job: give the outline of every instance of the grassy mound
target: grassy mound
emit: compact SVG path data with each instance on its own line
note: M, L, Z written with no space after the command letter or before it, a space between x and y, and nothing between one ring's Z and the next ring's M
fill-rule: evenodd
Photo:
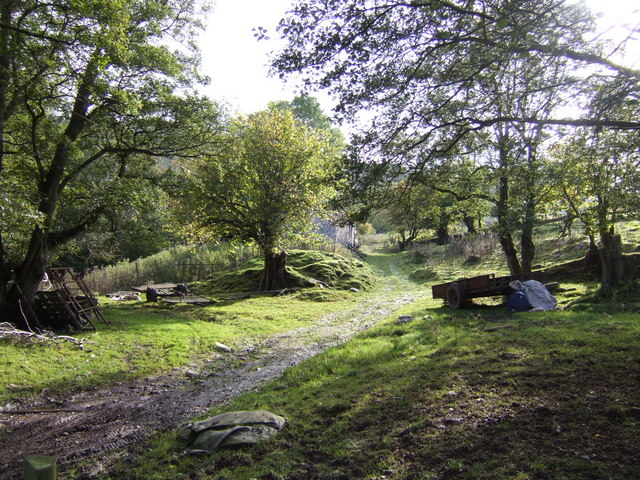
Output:
M356 259L319 251L295 250L288 253L286 272L287 287L312 287L320 282L333 288L342 289L356 288L360 290L366 290L375 284L375 275L366 264ZM263 261L259 258L255 258L244 263L237 269L226 271L211 280L211 286L214 290L229 291L254 291L258 289L262 277Z
M349 258L336 254L314 251L295 250L291 252L288 261L288 265L301 274L305 276L325 283L332 287L343 289L355 288L366 290L375 284L376 280L375 275L365 263L354 258Z
M437 272L430 268L418 268L409 274L409 279L416 283L421 283L432 282L438 280L439 276Z

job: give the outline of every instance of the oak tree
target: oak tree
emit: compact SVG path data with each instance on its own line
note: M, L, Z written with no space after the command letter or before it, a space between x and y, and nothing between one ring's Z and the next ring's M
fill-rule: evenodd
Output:
M306 127L295 119L292 112L272 105L270 109L233 120L226 135L221 140L223 147L219 153L201 157L188 163L187 170L191 172L189 187L183 198L186 207L193 217L192 227L202 233L255 244L264 258L264 269L260 289L269 290L286 286L286 254L282 249L292 239L312 229L314 217L319 216L334 192L333 176L340 151L331 140L330 131Z
M451 0L402 2L394 0L309 0L296 2L287 17L281 21L280 31L289 42L273 63L282 76L301 73L306 84L327 89L339 100L338 114L351 119L361 112L360 119L370 119L353 141L363 158L375 158L379 165L404 165L404 171L412 170L418 175L429 164L464 154L459 144L475 145L466 153L492 155L497 182L487 186L487 192L494 191L501 244L512 274L530 270L535 254L533 239L539 182L534 177L540 169L542 145L551 128L561 126L624 129L640 129L640 121L619 115L615 103L635 101L640 91L640 71L615 62L609 54L616 48L592 39L595 22L583 5L563 0ZM561 108L571 104L584 107L576 116L567 119ZM518 259L513 229L519 224L522 259Z
M218 107L188 92L194 83L202 80L197 73L198 57L194 42L200 23L202 4L197 0L137 1L131 0L101 1L97 0L79 1L4 0L0 9L0 183L3 187L0 239L0 310L10 313L19 288L27 302L32 301L52 252L86 232L103 214L142 203L141 188L154 180L152 169L156 158L195 155L211 142L219 118ZM27 213L15 229L17 212ZM8 286L12 274L16 286L9 293ZM8 196L18 188L20 194Z

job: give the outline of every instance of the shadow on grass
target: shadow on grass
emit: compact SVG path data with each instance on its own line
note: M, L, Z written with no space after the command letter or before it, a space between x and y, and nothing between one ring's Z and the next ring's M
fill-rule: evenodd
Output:
M360 336L357 341L332 350L297 367L260 392L240 397L228 409L267 408L287 416L291 422L280 438L254 449L219 453L209 460L188 460L179 467L193 478L245 478L273 475L265 478L376 478L413 479L432 478L481 479L586 479L634 478L637 474L640 406L637 400L637 386L640 382L637 322L629 316L589 317L559 312L537 315L487 317L477 313L465 316L438 316L434 319L415 321L405 325L387 324ZM511 327L497 330L486 330L507 319Z

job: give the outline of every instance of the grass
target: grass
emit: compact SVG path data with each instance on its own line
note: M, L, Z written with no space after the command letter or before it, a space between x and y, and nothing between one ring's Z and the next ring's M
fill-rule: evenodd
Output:
M454 311L431 299L412 304L351 341L304 362L256 392L250 392L211 412L265 408L288 418L289 424L281 435L264 444L244 449L222 451L206 459L183 456L186 446L177 441L174 432L158 435L112 472L110 479L253 479L519 479L585 479L633 478L637 472L640 411L637 396L640 327L636 316L616 299L602 299L601 303L581 305L573 311L513 314L484 300L467 312ZM443 247L430 247L417 262L415 251L399 255L378 251L366 260L394 284L396 291L418 287L426 282L442 281L492 271L504 273L488 253L479 262L465 263L465 257L450 258ZM596 290L596 284L564 284L557 296L561 306ZM399 314L413 315L414 321L398 325L396 320ZM417 284L411 288L405 277Z
M637 477L640 406L637 399L640 325L637 320L638 302L629 296L582 304L571 310L531 314L512 314L488 300L467 311L453 311L439 302L425 298L404 308L353 340L286 371L285 375L210 412L265 408L288 418L289 424L279 436L256 447L224 451L207 458L184 456L185 448L172 432L163 432L137 447L107 478L118 479L430 479L600 479ZM105 310L114 325L88 335L86 352L69 345L47 347L4 344L0 373L12 383L0 386L0 399L6 401L46 390L65 391L153 374L198 363L215 356L215 341L237 348L256 339L312 323L325 314L348 310L373 296L392 298L406 291L427 291L428 284L489 272L506 273L486 237L479 246L453 254L447 248L427 245L401 255L382 250L369 253L367 263L384 278L369 293L359 294L343 290L313 288L278 297L260 297L222 302L211 307L165 306L139 303L126 306L111 304ZM596 284L564 284L558 298L562 306L595 291ZM304 254L295 268L316 279L332 260ZM345 277L343 268L334 263L333 278L322 277L334 283ZM413 315L414 321L397 324L399 314ZM567 248L561 260L570 260L578 248ZM555 258L553 252L542 252L541 261ZM232 283L219 291L234 290ZM469 254L479 259L468 263ZM631 224L633 235L640 231Z
M326 315L353 307L362 297L344 289L357 286L363 289L369 288L376 282L373 272L360 261L326 253L297 251L292 253L292 266L302 265L301 270L337 287L329 289L312 288L293 294L281 296L256 296L240 300L221 300L213 306L197 307L182 305L149 304L143 301L125 304L106 301L103 312L112 325L98 325L99 331L86 331L76 335L85 338L85 349L81 350L72 344L42 345L8 342L2 344L3 355L0 359L0 376L11 381L0 383L0 402L33 396L43 391L54 394L157 374L178 367L187 367L215 357L217 353L215 343L219 342L235 348L281 332L308 325ZM243 282L255 262L249 261L244 267L224 275L232 290ZM224 299L224 289L218 291Z
M640 411L636 395L640 372L632 367L640 361L636 343L640 330L636 315L559 312L511 315L493 307L460 314L426 300L400 313L412 314L416 320L399 326L393 317L355 339L291 369L259 391L246 394L212 412L265 408L288 418L289 424L281 435L264 444L245 449L222 451L208 458L182 457L185 446L179 443L172 432L157 437L139 452L139 458L127 461L110 478L150 479L355 478L557 479L633 478L637 471Z
M168 306L138 302L127 305L106 304L102 309L112 325L98 325L98 332L87 331L80 334L85 340L85 349L81 350L69 343L57 345L40 345L3 341L0 362L0 376L8 381L0 383L0 403L33 396L45 390L52 395L161 373L176 367L188 367L216 357L218 351L214 344L218 341L235 349L273 334L308 325L325 315L353 307L362 297L350 291L313 291L305 295L289 295L278 297L259 297L221 303L208 307ZM312 296L322 294L322 302Z
M302 287L309 286L309 282L319 281L332 288L343 289L357 288L359 290L367 290L374 286L376 282L375 275L365 263L352 257L317 251L293 250L287 253L287 278L290 287ZM248 292L257 290L262 276L263 262L262 258L255 258L243 263L237 268L212 277L203 287L207 290L213 292L227 292L231 291Z

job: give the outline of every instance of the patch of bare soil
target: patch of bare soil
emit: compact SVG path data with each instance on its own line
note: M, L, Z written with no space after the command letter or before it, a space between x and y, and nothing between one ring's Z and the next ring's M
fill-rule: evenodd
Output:
M21 479L22 458L29 455L51 455L57 458L59 472L63 473L82 458L82 479L98 479L116 459L117 452L130 447L156 432L173 429L186 420L205 414L209 409L281 375L288 368L332 346L342 343L355 334L369 328L402 306L415 300L415 295L409 293L392 298L388 294L362 302L353 310L325 317L312 326L277 335L259 344L249 345L195 371L178 370L162 376L121 383L111 387L80 392L67 398L51 398L43 396L33 401L5 406L0 414L0 436L3 444L0 450L0 480Z

